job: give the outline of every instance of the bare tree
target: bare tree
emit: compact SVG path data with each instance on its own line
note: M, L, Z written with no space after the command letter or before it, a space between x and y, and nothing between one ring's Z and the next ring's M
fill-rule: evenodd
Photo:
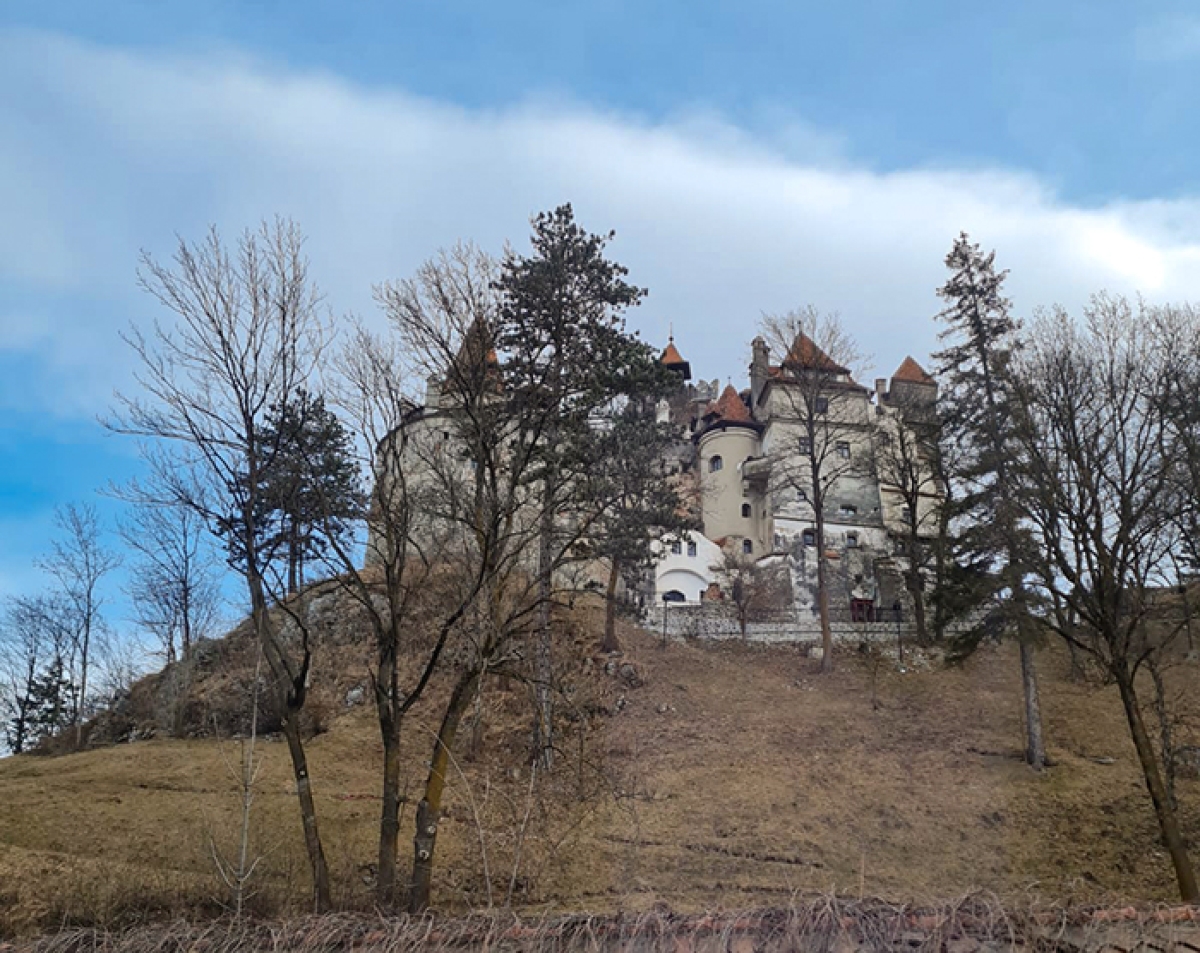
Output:
M484 413L493 389L487 364L469 359L474 347L471 329L491 326L494 310L493 261L471 246L459 245L423 265L414 278L381 287L376 293L398 334L386 339L358 326L339 357L335 403L357 439L360 471L373 477L365 541L328 530L322 557L334 573L334 579L362 609L374 639L375 657L371 678L384 756L376 881L376 900L385 909L396 905L401 768L400 747L405 716L424 695L445 657L461 621L483 585L483 564L465 568L454 545L460 539L455 521L469 482L464 457L452 448L451 429L457 438L461 414ZM312 507L328 524L345 519L345 499L324 497L318 481ZM421 415L410 382L427 376L433 379L425 415ZM442 393L453 407L445 418L437 416ZM361 567L359 542L365 542L366 564Z
M942 522L943 487L939 457L939 427L933 402L918 400L911 396L892 394L889 400L890 412L877 419L874 438L875 468L882 486L898 495L901 504L903 573L906 588L912 601L914 621L918 640L925 644L929 638L925 592L927 575L937 555L936 542Z
M267 414L308 382L326 340L318 292L308 274L301 233L294 223L278 220L243 235L232 252L214 229L199 244L180 241L171 266L143 255L140 284L174 316L174 326L157 323L147 332L134 326L126 339L141 362L138 380L144 395L120 398L120 409L108 425L116 431L146 437L174 448L170 456L160 451L149 457L158 485L168 489L173 502L188 507L219 532L246 585L253 626L272 677L272 696L289 749L313 881L315 909L328 909L330 886L298 715L305 705L312 650L302 616L273 599L273 550L264 550L255 524L263 504L264 478L280 448L265 437ZM289 615L299 634L296 639L283 638L273 605Z
M1091 657L1119 690L1131 736L1183 900L1200 903L1200 891L1161 765L1145 722L1137 675L1168 651L1183 626L1163 623L1159 593L1170 571L1168 554L1175 543L1169 489L1178 454L1162 397L1167 386L1162 349L1155 344L1150 317L1136 314L1124 299L1097 296L1077 324L1061 309L1039 319L1019 366L1019 384L1013 393L1019 404L1020 466L1024 471L1020 504L1037 541L1027 565L1050 608L1046 621L1053 631Z
M832 638L829 588L831 573L826 547L826 526L831 506L836 502L839 484L869 465L869 423L861 397L863 389L852 378L862 359L856 344L835 314L822 314L810 306L779 316L765 316L762 331L769 348L783 355L776 376L779 405L773 412L785 421L785 436L773 462L772 480L778 488L797 494L811 512L815 535L817 572L817 600L823 648L821 672L831 672L833 667Z
M0 624L0 702L3 706L6 744L11 752L18 754L34 746L45 736L70 725L78 709L78 693L69 678L75 631L71 607L59 596L14 597L6 604Z
M241 919L246 902L250 897L250 885L262 858L261 854L251 856L251 826L253 809L262 762L256 755L262 659L261 645L255 663L251 717L248 733L239 739L239 757L236 765L222 755L228 772L237 784L239 800L238 835L233 857L219 847L211 831L209 835L210 853L219 877L230 893L230 904L235 919Z
M748 624L756 619L778 598L777 587L768 572L755 558L726 548L722 553L721 562L711 567L723 592L727 594L737 618L742 639L746 640Z
M119 531L126 544L137 556L128 590L136 615L136 623L154 636L168 665L178 658L187 659L196 640L209 635L217 621L220 608L220 593L215 570L216 562L208 542L209 535L203 521L194 508L159 499L158 495L135 484L121 494L134 503L131 513L119 525Z
M76 745L81 744L83 723L88 702L89 679L95 662L95 652L106 631L102 612L104 603L101 585L104 578L120 565L120 558L102 545L100 525L94 506L70 504L56 511L55 523L60 536L53 542L50 554L39 561L38 565L56 580L64 602L70 608L73 633L73 679L78 685L78 703L72 715Z

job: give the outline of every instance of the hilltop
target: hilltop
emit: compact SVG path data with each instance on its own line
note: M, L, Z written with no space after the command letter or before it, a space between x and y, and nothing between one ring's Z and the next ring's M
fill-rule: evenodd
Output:
M532 778L522 765L528 702L524 686L493 684L482 698L477 732L464 732L439 845L434 900L440 910L464 910L506 900L525 910L701 909L784 903L797 894L830 890L904 901L932 901L983 888L1007 899L1034 898L1062 903L1172 901L1175 887L1114 692L1070 680L1065 654L1043 651L1043 695L1053 768L1037 777L1020 762L1018 664L1010 647L990 647L956 670L928 657L876 660L847 648L834 674L821 677L794 647L670 642L630 626L621 631L626 654L617 661L589 655L599 635L599 610L582 606L564 620L561 649L576 652L569 737L579 750L547 778ZM236 716L204 738L148 738L55 757L23 756L0 761L0 931L9 932L220 912L211 848L229 849L236 822ZM377 823L380 746L366 685L365 654L333 623L318 650L310 762L340 906L368 909ZM254 844L264 859L253 906L262 914L303 910L307 877L285 746L269 735L259 743L264 760L254 812ZM254 652L245 630L236 631L201 654L188 720L194 735L229 698L244 697ZM407 732L406 775L412 791L427 762L441 685L416 711ZM1192 838L1200 833L1200 784L1183 778L1179 791ZM134 689L145 713L171 682L167 672ZM126 712L126 737L144 738L152 732Z

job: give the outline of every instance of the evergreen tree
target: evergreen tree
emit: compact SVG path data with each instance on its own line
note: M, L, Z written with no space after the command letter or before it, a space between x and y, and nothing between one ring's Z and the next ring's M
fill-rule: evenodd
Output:
M937 292L947 305L936 317L947 325L938 337L946 346L934 355L941 384L940 405L950 468L953 560L962 568L952 578L941 580L936 598L942 606L954 605L965 627L957 645L960 656L972 652L982 639L1012 634L1019 640L1026 723L1026 760L1038 771L1045 765L1045 754L1033 650L1036 636L1022 554L1028 543L1017 506L1016 424L1011 365L1019 346L1020 323L1010 316L1011 303L1002 293L1008 272L995 270L995 252L985 253L962 232L945 260L951 276Z
M641 377L636 370L645 346L625 330L623 311L638 304L646 291L626 282L627 268L605 257L605 247L615 233L591 234L576 223L570 204L533 218L532 254L507 256L496 285L501 297L495 339L508 400L523 408L523 417L548 431L519 438L537 458L531 471L541 498L538 564L539 612L533 651L537 713L534 748L543 767L551 766L553 709L550 621L554 567L562 562L563 548L555 540L555 520L570 519L590 505L581 493L591 463L589 430L597 414L607 413L615 397L630 393Z
M268 563L278 567L286 593L295 593L303 583L305 564L325 557L332 542L345 542L352 532L352 523L364 516L366 497L352 451L352 437L335 414L328 410L323 398L301 389L285 400L272 404L263 424L261 443L268 449L260 472L254 519L259 552L268 555ZM241 537L235 525L223 533L230 542ZM234 563L241 561L233 552Z
M630 588L636 587L652 569L655 558L652 541L684 532L695 524L686 514L685 503L665 464L666 452L678 439L671 425L654 423L654 399L630 402L615 416L611 427L598 435L591 492L594 500L606 506L589 546L591 553L609 562L605 628L601 649L610 652L621 650L615 631L616 591L620 579ZM659 379L663 388L678 384L668 377ZM648 354L655 367L663 367Z

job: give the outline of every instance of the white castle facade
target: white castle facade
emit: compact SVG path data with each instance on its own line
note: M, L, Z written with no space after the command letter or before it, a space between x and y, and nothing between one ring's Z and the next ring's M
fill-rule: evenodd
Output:
M915 520L898 486L889 483L878 461L881 441L911 448L922 445L917 432L935 419L937 383L909 356L889 379L876 379L873 390L863 387L801 334L780 366L774 364L763 338L754 340L749 387L740 392L729 384L718 394L718 381L691 383L691 369L671 339L661 361L680 376L677 398L660 405L659 416L680 428L678 460L682 478L697 497L701 529L663 546L654 574L654 602L692 605L721 598L722 569L732 555L787 571L793 605L801 617L816 612L816 519L806 486L805 427L796 390L806 362L821 366L822 394L815 405L834 417L830 468L837 476L828 482L824 510L825 549L831 612L835 621L872 621L906 615L911 600L903 579L905 540L915 527L923 537L936 533L936 510L942 498L935 480L925 480ZM906 441L896 441L897 428L907 428Z

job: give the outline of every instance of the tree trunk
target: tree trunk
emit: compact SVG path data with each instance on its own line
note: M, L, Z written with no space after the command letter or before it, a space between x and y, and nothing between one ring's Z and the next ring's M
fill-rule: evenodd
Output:
M551 634L553 538L554 510L552 503L552 485L548 477L543 490L543 507L539 537L538 580L538 612L534 651L534 680L535 702L534 760L545 770L551 770L553 763L553 731L554 711L552 687L553 672Z
M822 660L820 668L821 673L830 673L833 669L833 649L827 575L827 563L825 553L825 542L824 521L821 506L814 502L816 528L815 537L817 552L817 593L822 645Z
M619 652L621 647L615 631L616 611L616 591L619 578L619 561L614 557L610 563L610 569L607 587L605 627L603 640L601 646L601 652L612 653Z
M1131 734L1159 825L1163 841L1173 864L1181 899L1185 903L1200 904L1200 891L1176 814L1173 810L1141 712L1132 679L1119 663L1115 674Z
M414 841L414 857L409 898L409 913L414 914L422 913L429 908L435 847L450 754L462 718L473 696L479 674L475 671L462 673L456 684L443 717L436 740L423 796L417 808Z
M1041 771L1045 767L1046 759L1042 720L1033 646L1023 639L1020 643L1020 654L1026 734L1025 760L1036 771Z
M382 648L375 677L375 693L378 719L384 751L379 838L376 874L376 903L383 910L393 909L396 897L396 877L399 831L400 783L400 716L396 709L399 700L397 696L395 652L386 641Z
M79 699L75 709L75 745L77 749L82 747L82 732L85 715L84 708L86 702L87 682L89 663L90 633L90 624L84 626L81 648Z
M926 614L926 608L922 584L919 579L914 580L909 590L913 604L913 616L917 640L920 645L929 645L929 635Z
M292 761L302 819L305 841L313 877L313 900L315 913L324 913L330 909L331 901L329 873L319 833L314 801L308 772L306 756L294 711L288 710L283 718L282 727Z
M307 661L299 675L294 677L284 659L283 652L270 625L264 589L260 578L251 572L247 578L251 599L253 624L275 685L275 699L281 718L283 732L288 745L301 815L305 843L313 879L314 913L324 913L331 907L329 872L320 836L305 752L300 734L297 716L303 706L307 671Z

